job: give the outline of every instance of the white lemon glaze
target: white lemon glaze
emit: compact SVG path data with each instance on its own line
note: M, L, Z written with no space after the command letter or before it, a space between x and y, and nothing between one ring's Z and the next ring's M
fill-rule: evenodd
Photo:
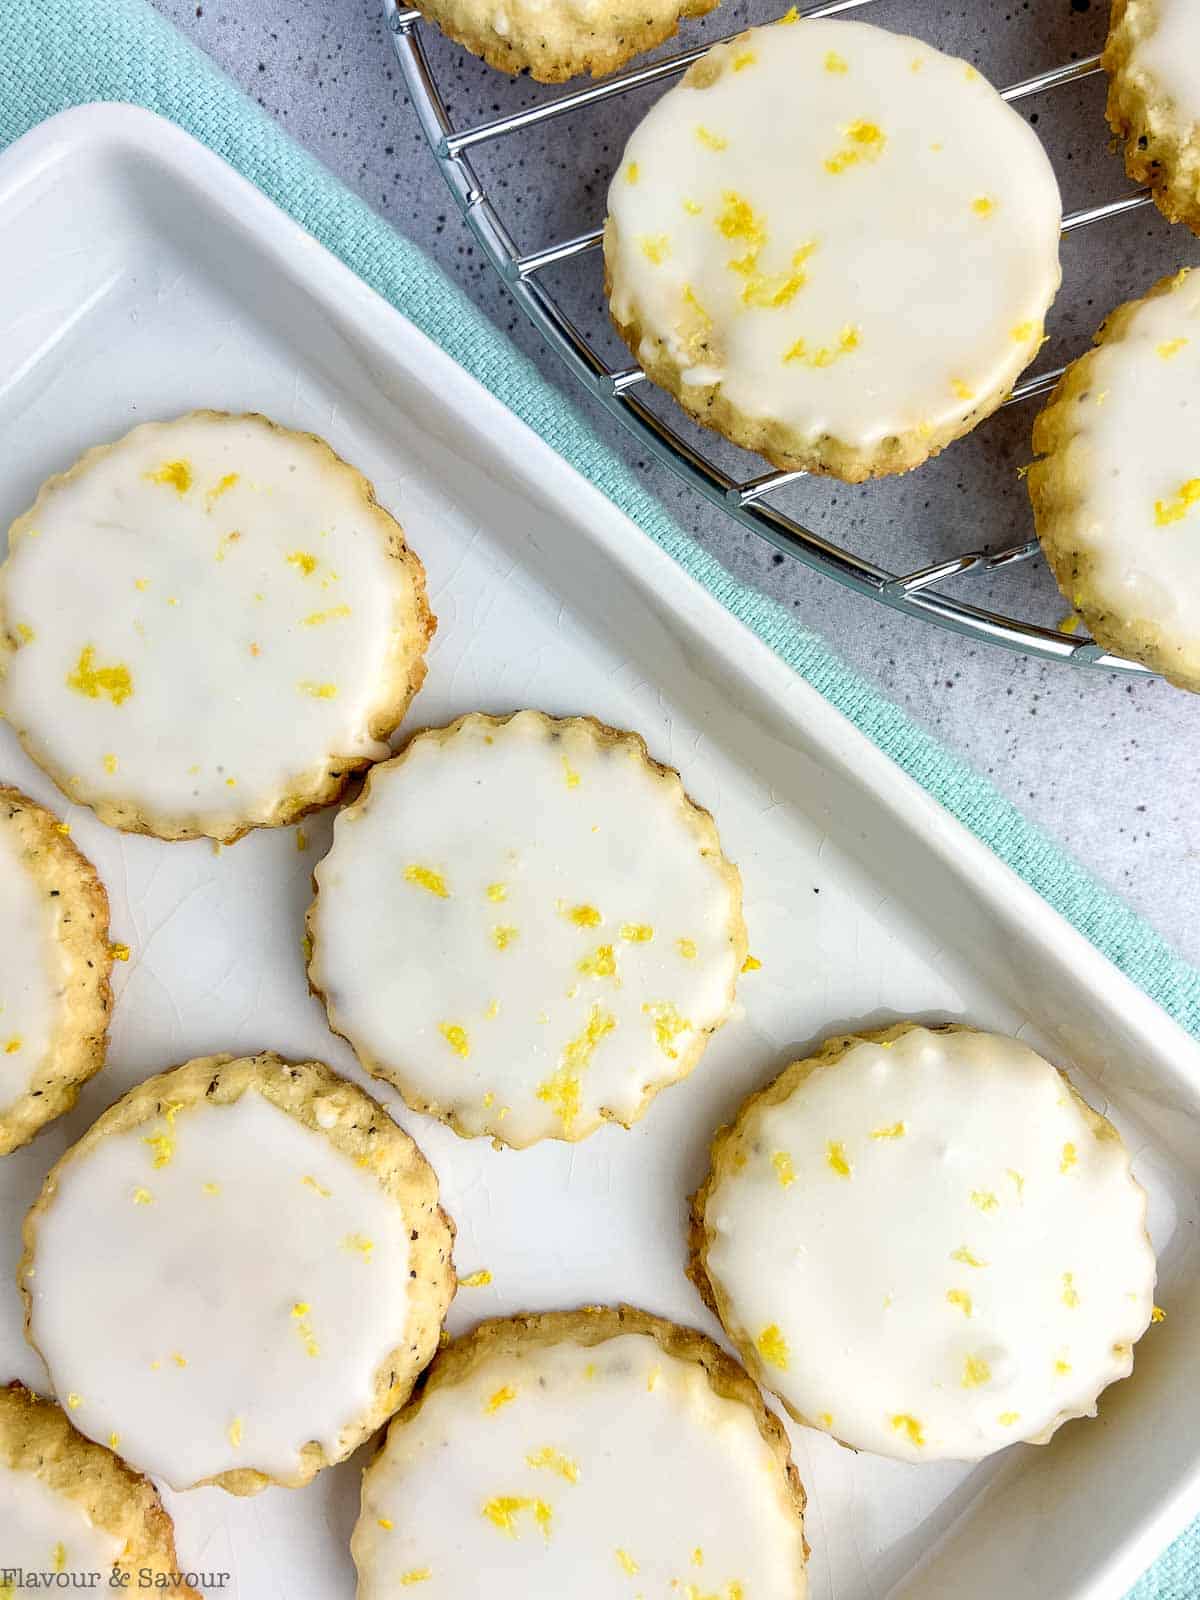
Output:
M1058 287L1061 202L1052 169L1036 135L973 68L917 40L857 22L809 21L753 29L710 54L724 69L707 88L684 82L662 97L634 131L608 194L617 240L612 265L614 314L666 343L689 384L716 384L743 416L784 422L811 443L826 434L861 448L895 435L937 432L1010 386L1040 344L1045 314ZM718 355L697 355L696 337L706 326Z
M250 1088L231 1105L200 1104L103 1139L89 1153L63 1167L55 1197L38 1222L30 1291L30 1331L73 1424L138 1467L181 1489L228 1470L250 1468L281 1479L295 1474L302 1446L315 1439L333 1456L342 1430L374 1405L374 1375L404 1335L409 1301L409 1232L403 1212L371 1174Z
M80 1505L50 1489L30 1472L14 1470L0 1461L0 1575L5 1567L23 1569L27 1574L102 1573L99 1589L104 1590L111 1567L123 1550L123 1540L98 1528ZM7 1591L0 1576L0 1595L20 1594L23 1590Z
M20 835L16 828L0 829L0 1058L0 1114L11 1107L27 1090L35 1073L42 1067L58 1015L57 1000L61 984L61 963L53 918L43 892L21 860Z
M364 1475L362 1512L351 1546L359 1572L359 1600L379 1600L410 1591L429 1600L457 1600L480 1591L479 1574L485 1573L488 1600L556 1600L562 1596L692 1596L698 1600L803 1600L803 1536L800 1521L781 1493L779 1463L760 1435L748 1407L715 1394L697 1363L668 1355L645 1334L628 1334L588 1347L572 1343L493 1354L463 1382L436 1388L413 1417L393 1424L384 1450Z
M911 1460L976 1459L1017 1440L1041 1440L1065 1417L1094 1414L1099 1391L1132 1369L1132 1345L1150 1323L1156 1262L1144 1229L1145 1195L1131 1176L1126 1147L1105 1123L1099 1136L1058 1072L1017 1041L968 1031L940 1034L914 1028L890 1045L860 1042L832 1065L818 1065L779 1105L753 1101L737 1128L744 1161L715 1182L706 1202L707 1272L740 1343L757 1351L761 1376L797 1414L854 1447Z
M1076 523L1081 545L1089 559L1087 600L1108 607L1124 621L1142 620L1163 630L1164 645L1177 642L1193 652L1200 623L1200 273L1181 274L1170 292L1140 303L1119 336L1089 355L1091 382L1070 413L1071 439L1062 454L1061 469L1083 496L1083 513Z
M1200 11L1193 0L1154 0L1148 9L1156 25L1141 40L1132 54L1128 70L1148 76L1170 100L1183 135L1200 125Z
M366 1067L394 1080L415 1104L444 1110L461 1132L497 1136L517 1146L545 1137L583 1137L607 1114L627 1123L638 1115L650 1091L685 1074L708 1031L727 1014L743 952L738 878L721 856L711 821L686 800L677 775L655 771L635 739L607 740L582 721L555 723L529 711L502 723L473 716L449 733L418 737L399 760L376 770L361 801L338 815L331 852L316 868L310 977L325 996L334 1026L351 1040Z
M78 801L118 805L171 829L229 834L240 824L269 822L290 793L318 788L331 767L381 759L389 750L372 727L400 638L415 629L414 587L408 566L393 557L362 478L310 437L274 428L262 418L203 414L142 426L48 485L33 508L13 526L0 592L10 650L0 691L4 712L31 753Z

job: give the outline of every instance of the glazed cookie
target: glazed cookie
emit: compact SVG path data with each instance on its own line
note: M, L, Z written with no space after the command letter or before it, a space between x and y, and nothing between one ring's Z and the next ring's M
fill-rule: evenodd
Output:
M25 1223L25 1252L17 1275L26 1299L27 1330L76 1426L177 1489L212 1483L236 1494L252 1494L273 1482L294 1488L348 1455L402 1403L433 1352L453 1287L450 1225L438 1205L436 1177L412 1141L369 1096L319 1063L290 1064L266 1054L237 1060L224 1055L198 1059L142 1083L114 1105L52 1169Z
M28 1143L43 1126L72 1107L83 1084L103 1066L111 1001L107 895L93 868L68 838L68 826L14 788L0 786L0 1156Z
M1061 202L1054 174L1038 138L975 69L918 41L861 23L784 20L715 46L653 107L634 132L610 188L604 246L610 308L615 325L650 378L673 394L695 420L784 469L826 472L850 481L912 469L997 408L1042 341L1044 318L1060 283Z
M1200 474L1196 417L1200 383L1200 275L1183 272L1160 282L1145 298L1121 306L1102 325L1094 348L1068 368L1034 427L1033 448L1040 456L1027 475L1039 540L1062 591L1084 619L1094 639L1110 651L1139 660L1182 688L1200 692Z
M419 9L447 35L501 71L516 74L527 71L537 81L555 83L583 74L601 77L674 35L681 19L706 15L720 0L646 0L635 6L624 0L569 0L549 7L543 0L422 0Z
M1171 222L1183 222L1200 234L1200 11L1193 0L1113 0L1110 31L1103 61L1110 80L1107 107L1108 122L1118 137L1126 140L1125 165L1132 179L1150 184L1156 204Z
M506 719L474 714L415 738L400 757L374 770L361 798L337 817L333 846L314 874L317 894L309 913L310 982L325 1000L332 1028L350 1041L366 1070L395 1084L412 1108L438 1116L465 1136L488 1135L518 1148L544 1138L582 1139L607 1119L631 1125L661 1088L686 1076L730 1010L746 947L739 875L723 856L713 819L685 795L678 773L651 760L641 739L583 717L558 720L528 710Z
M365 479L314 435L288 431L260 416L197 412L172 421L144 424L115 443L88 451L68 473L51 478L9 532L9 556L0 572L0 705L28 752L67 793L116 827L175 840L207 835L229 843L253 827L282 825L337 798L352 772L389 754L386 742L424 676L423 654L435 624L426 604L423 568Z
M911 1461L976 1460L1019 1440L1042 1444L1069 1418L1094 1415L1100 1391L1132 1370L1132 1347L1151 1321L1156 1261L1145 1230L1146 1201L1118 1132L1076 1095L1063 1075L1018 1041L955 1026L931 1030L903 1023L880 1033L836 1038L751 1098L713 1144L711 1177L694 1198L691 1275L754 1372L796 1419L852 1447Z
M14 1570L33 1576L54 1574L46 1588L99 1573L94 1583L77 1583L107 1593L114 1573L119 1576L111 1587L135 1586L142 1572L151 1580L172 1578L179 1573L171 1522L150 1482L127 1468L113 1453L78 1434L57 1405L15 1384L0 1389L0 1596L24 1593L24 1586L6 1587L1 1574ZM186 1600L201 1600L182 1575L168 1587Z
M415 1584L429 1600L455 1600L478 1591L478 1573L488 1573L488 1600L556 1600L565 1595L691 1596L698 1600L802 1600L807 1593L804 1494L782 1429L743 1370L704 1336L627 1307L553 1313L486 1322L438 1356L419 1392L392 1424L384 1447L364 1474L361 1514L350 1546L359 1572L359 1600L384 1600Z

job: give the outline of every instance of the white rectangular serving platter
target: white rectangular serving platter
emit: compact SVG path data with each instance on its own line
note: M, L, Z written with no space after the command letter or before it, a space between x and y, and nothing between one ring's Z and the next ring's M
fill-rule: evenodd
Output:
M790 1430L809 1500L813 1599L1115 1600L1200 1506L1200 1049L1085 941L494 398L220 160L172 126L138 109L94 106L67 112L0 156L0 527L25 508L42 479L138 421L204 406L257 410L322 435L370 476L426 564L440 624L414 723L437 724L469 709L586 712L639 730L717 818L726 849L743 870L751 947L764 965L742 982L742 1006L688 1082L664 1094L632 1133L610 1126L581 1145L499 1152L406 1111L386 1086L370 1084L433 1160L458 1231L459 1272L492 1271L489 1287L461 1290L450 1315L455 1332L483 1315L624 1299L718 1334L682 1273L685 1199L705 1173L708 1136L748 1092L828 1032L900 1018L959 1019L1020 1035L1069 1069L1084 1093L1122 1127L1148 1191L1167 1319L1139 1347L1135 1377L1106 1395L1099 1421L1071 1423L1044 1449L1018 1445L981 1466L913 1466L858 1456L803 1428ZM201 1053L271 1048L361 1076L306 989L300 941L312 865L328 846L331 817L310 818L302 851L294 830L256 833L228 850L122 836L63 800L0 727L0 773L63 813L109 888L114 935L133 951L119 967L110 1061L72 1116L0 1166L0 1376L46 1386L39 1361L25 1345L13 1277L20 1220L49 1164L118 1093L153 1071ZM230 1575L209 1593L258 1600L351 1600L355 1580L347 1549L364 1453L309 1486L239 1502L215 1490L169 1495L183 1567Z

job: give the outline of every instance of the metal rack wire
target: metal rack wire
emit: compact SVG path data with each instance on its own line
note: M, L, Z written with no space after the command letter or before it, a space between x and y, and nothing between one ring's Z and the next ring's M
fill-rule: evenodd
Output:
M1138 673L1147 671L1139 664L1104 652L1095 642L965 602L940 591L951 579L999 573L1038 553L1036 538L993 551L977 548L908 572L894 573L825 538L770 503L771 495L806 474L774 470L740 481L702 453L639 398L646 376L638 366L609 366L550 291L547 270L601 246L601 225L523 254L472 163L471 152L617 96L677 77L711 48L715 40L552 97L521 110L460 129L454 126L422 40L422 15L394 0L384 0L386 21L412 104L443 176L482 251L541 334L591 394L637 436L642 445L694 489L770 545L859 593L967 636L1041 658ZM1018 81L1001 92L1011 102L1059 88L1101 71L1099 54ZM1139 208L1150 198L1147 188L1065 215L1063 235ZM1064 368L1058 367L1029 375L1016 386L1006 405L1017 405L1049 392ZM873 0L826 0L798 8L802 17L816 18L859 9Z

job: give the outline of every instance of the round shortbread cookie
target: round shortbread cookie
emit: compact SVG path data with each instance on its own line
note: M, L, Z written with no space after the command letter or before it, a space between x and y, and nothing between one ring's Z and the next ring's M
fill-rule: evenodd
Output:
M439 1208L436 1177L413 1142L366 1093L317 1062L291 1064L267 1053L251 1058L203 1057L147 1081L118 1101L52 1169L25 1223L25 1252L17 1274L26 1299L27 1330L76 1426L179 1490L211 1482L236 1494L253 1494L272 1482L295 1488L349 1454L402 1403L434 1350L454 1285L451 1224Z
M88 451L70 471L50 479L9 532L9 555L0 572L0 705L28 752L70 796L116 827L177 840L205 835L230 843L252 827L281 825L337 798L352 772L389 754L387 742L424 676L423 654L435 623L426 604L423 568L365 478L314 435L289 431L263 417L200 411L169 422L143 424L115 443Z
M1039 540L1062 591L1104 648L1141 661L1180 687L1200 692L1200 450L1200 276L1183 270L1110 315L1096 335L1096 347L1070 365L1034 426L1033 447L1040 456L1027 475Z
M67 825L16 789L0 786L0 1156L28 1143L45 1124L73 1107L82 1085L103 1066L112 997L109 983L112 955L108 940L108 899L92 866L71 842Z
M680 19L706 15L720 0L642 0L634 6L626 0L558 0L551 6L543 0L421 0L419 10L448 36L499 70L513 75L526 71L537 81L555 83L586 73L599 78L676 34Z
M473 714L414 738L402 755L373 771L361 799L338 815L331 851L313 873L317 894L309 913L310 983L325 1000L332 1028L349 1040L366 1070L395 1084L411 1107L437 1116L466 1136L488 1135L517 1148L544 1138L582 1139L607 1119L631 1125L661 1088L686 1076L729 1011L746 949L739 875L723 856L713 818L686 796L678 773L651 760L641 738L581 717L559 720L528 710L506 719Z
M714 47L652 108L631 136L609 192L604 245L610 308L616 326L649 377L675 396L695 420L785 469L826 472L851 481L912 469L997 408L1042 341L1044 318L1060 283L1061 201L1053 171L1037 137L975 69L918 41L861 23L782 20Z
M691 1275L754 1372L798 1420L854 1447L915 1462L978 1459L1019 1440L1043 1444L1063 1421L1094 1414L1100 1391L1132 1370L1132 1347L1151 1321L1156 1262L1145 1228L1146 1201L1117 1130L1088 1107L1049 1063L1015 1040L954 1026L932 1030L903 1023L878 1034L837 1037L751 1098L714 1141L710 1178L694 1198Z
M1113 0L1109 35L1103 59L1110 80L1106 115L1115 134L1126 140L1125 161L1127 171L1134 180L1150 184L1156 204L1171 222L1183 222L1200 234L1200 10L1194 0Z
M14 1383L0 1390L0 1595L17 1595L36 1585L19 1582L12 1588L5 1587L4 1570L54 1577L39 1587L76 1587L108 1592L110 1588L136 1587L141 1574L147 1575L143 1587L157 1587L155 1579L186 1600L201 1599L179 1572L172 1523L152 1485L107 1450L78 1434L59 1407Z
M702 1335L628 1307L600 1308L489 1321L439 1355L414 1399L392 1424L385 1445L364 1474L362 1511L350 1546L359 1572L359 1600L383 1600L417 1583L427 1600L456 1600L479 1591L479 1573L486 1573L488 1600L557 1600L566 1595L690 1596L700 1600L802 1600L807 1593L804 1495L782 1428L740 1367Z

